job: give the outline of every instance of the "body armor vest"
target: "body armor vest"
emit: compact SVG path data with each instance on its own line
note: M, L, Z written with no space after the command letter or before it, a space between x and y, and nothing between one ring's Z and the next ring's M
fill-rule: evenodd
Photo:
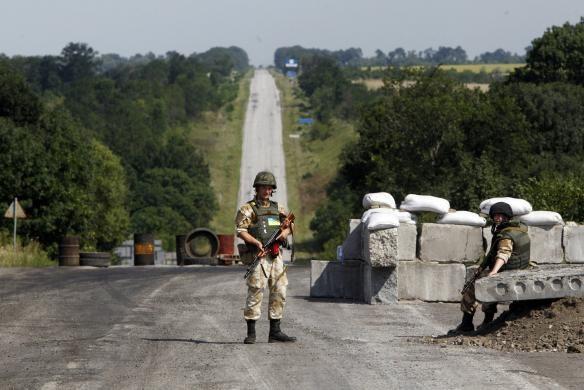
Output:
M249 202L249 203L253 210L256 218L248 229L248 232L255 238L264 244L269 239L271 235L279 229L280 225L280 216L277 202L270 201L269 206L260 206L255 199Z
M507 263L501 267L500 271L519 269L523 269L529 267L530 249L530 240L526 226L512 221L508 226L502 229L493 236L490 249L486 259L489 267L493 266L495 262L499 241L503 239L510 239L513 243L512 253Z

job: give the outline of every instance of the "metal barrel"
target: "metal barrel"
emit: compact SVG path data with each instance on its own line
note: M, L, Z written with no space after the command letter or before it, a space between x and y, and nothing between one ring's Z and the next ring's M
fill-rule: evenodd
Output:
M233 256L234 254L234 246L235 236L232 234L218 234L219 244L219 249L218 251L219 255L226 255Z
M189 233L186 237L185 244L186 253L189 257L196 258L212 258L216 257L219 249L219 240L216 234L208 228L197 228Z
M153 234L134 234L134 266L155 265L154 253L155 249L154 242L154 238Z
M79 236L66 236L61 239L59 244L59 248L58 255L59 266L80 266L79 249Z
M185 245L186 241L186 235L176 235L176 255L177 265L183 266L185 263L185 257L187 257Z
M79 257L81 266L105 267L109 267L111 257L110 253L104 252L80 252Z

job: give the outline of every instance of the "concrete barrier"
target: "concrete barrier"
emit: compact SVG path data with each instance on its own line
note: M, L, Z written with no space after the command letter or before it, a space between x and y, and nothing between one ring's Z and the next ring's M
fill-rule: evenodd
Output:
M569 263L584 263L584 226L565 226L563 232L563 238L562 240L565 253L565 260Z
M364 300L366 303L373 304L392 304L398 302L398 291L397 268L396 266L384 267L373 267L368 264L364 264L363 282Z
M409 261L407 262L400 262L397 268L398 288L398 296L399 300L414 300L452 302L459 302L461 298L460 292L465 283L466 273L466 267L462 264L446 264L416 261Z
M398 228L398 259L401 261L412 261L416 259L417 239L417 229L416 225L410 224L401 224Z
M363 227L362 232L362 248L363 250L362 259L373 267L394 267L397 263L399 259L398 254L398 232L397 228L371 231Z
M359 219L351 219L349 222L349 229L348 234L345 240L342 245L343 251L343 258L349 260L355 260L362 259L362 239L361 237L362 233L363 225Z
M342 262L336 261L327 261L311 260L311 274L310 297L342 298L351 299L360 301L364 301L364 268L365 264L361 261L351 260L347 260Z
M471 262L475 261L484 255L482 229L479 227L458 225L426 223L422 225L422 230L420 238L420 259L423 261L448 262Z
M574 297L584 297L584 266L557 266L537 267L533 269L502 272L493 276L479 279L475 284L475 294L478 301L483 302L518 301L561 298L569 296Z
M564 255L562 245L562 241L563 225L556 225L552 226L528 226L528 233L531 241L530 254L530 260L539 264L553 264L562 263L564 260Z

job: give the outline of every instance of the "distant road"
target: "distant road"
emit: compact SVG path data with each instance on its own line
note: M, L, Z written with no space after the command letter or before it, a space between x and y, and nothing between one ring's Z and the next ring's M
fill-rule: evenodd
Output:
M288 203L287 196L285 161L282 137L282 126L280 100L279 92L273 78L267 70L257 69L250 85L250 99L248 103L243 133L242 157L238 203L240 205L251 199L254 193L252 186L256 174L260 171L267 170L272 172L276 177L278 187L273 199L286 208Z

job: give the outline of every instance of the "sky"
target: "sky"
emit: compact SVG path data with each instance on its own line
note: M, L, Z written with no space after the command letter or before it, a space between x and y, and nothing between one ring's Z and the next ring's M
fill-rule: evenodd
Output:
M297 45L333 50L360 47L366 56L372 56L377 48L386 53L398 47L417 51L442 46L463 47L471 59L482 53L500 48L521 54L534 38L540 37L550 26L578 22L584 14L584 0L399 0L287 0L98 0L0 0L0 52L9 55L56 55L70 42L86 42L101 54L115 53L125 56L150 52L162 54L172 50L188 55L205 51L214 46L239 46L248 53L251 63L257 65L272 65L274 52L278 47Z

